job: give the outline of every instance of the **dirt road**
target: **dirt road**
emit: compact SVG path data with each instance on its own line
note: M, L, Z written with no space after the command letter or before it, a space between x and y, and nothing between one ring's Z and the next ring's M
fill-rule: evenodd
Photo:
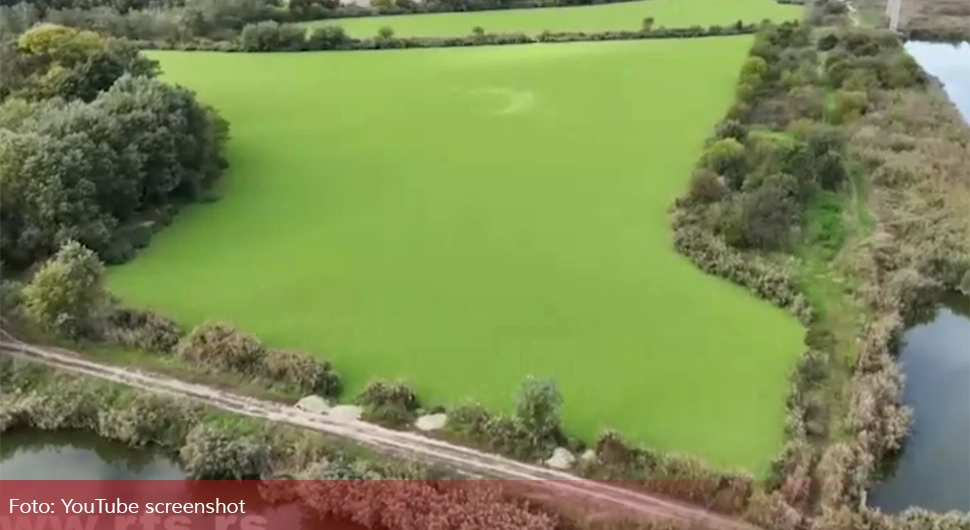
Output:
M567 473L514 461L506 458L408 432L395 431L360 421L349 421L309 412L280 404L239 395L157 374L93 362L66 350L35 346L19 341L0 329L0 349L13 356L49 365L57 368L119 383L151 392L189 398L227 411L313 430L349 439L385 453L443 465L473 477L512 480L530 480L545 493L555 497L591 502L606 509L614 509L644 516L694 522L719 530L760 530L750 524L693 507L604 483L583 479Z

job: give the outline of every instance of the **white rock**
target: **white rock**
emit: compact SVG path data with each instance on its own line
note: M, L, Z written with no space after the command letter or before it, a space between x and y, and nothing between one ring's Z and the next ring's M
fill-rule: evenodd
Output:
M422 431L430 431L443 429L447 422L447 415L444 413L439 413L437 414L432 414L420 416L415 423L416 428Z
M338 405L331 408L329 412L330 416L340 420L349 421L354 421L359 420L363 411L362 407L351 405Z
M596 452L592 449L587 449L581 456L582 461L590 462L596 460Z
M575 456L565 448L559 447L554 450L552 457L545 461L545 464L549 467L563 470L571 468L575 462Z
M298 409L309 412L321 414L326 414L331 408L329 403L322 397L315 395L308 395L298 401L295 406Z

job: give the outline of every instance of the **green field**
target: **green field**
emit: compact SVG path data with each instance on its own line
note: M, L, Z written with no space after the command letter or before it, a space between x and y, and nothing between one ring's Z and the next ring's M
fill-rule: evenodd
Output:
M342 26L351 35L357 37L374 37L382 26L390 26L399 37L419 37L468 35L478 25L489 33L504 33L521 32L536 34L546 30L563 31L638 30L645 17L655 17L655 26L678 27L720 25L728 25L740 20L753 23L768 18L774 20L799 19L802 12L801 6L782 5L772 0L647 0L639 2L629 2L585 7L530 9L462 13L446 13L356 18L313 22L312 25L333 24Z
M447 404L473 396L495 410L510 410L515 390L526 374L556 377L564 394L566 427L588 439L610 426L656 448L697 453L715 462L763 471L780 446L788 372L801 348L802 330L795 320L736 286L703 274L671 249L667 210L684 187L706 136L731 102L734 84L752 38L750 37L375 52L264 54L154 52L169 79L192 87L232 122L231 167L222 182L222 201L188 208L133 262L110 271L109 286L132 303L154 307L192 325L208 317L230 321L273 345L318 353L333 360L354 394L373 376L408 379L428 404Z

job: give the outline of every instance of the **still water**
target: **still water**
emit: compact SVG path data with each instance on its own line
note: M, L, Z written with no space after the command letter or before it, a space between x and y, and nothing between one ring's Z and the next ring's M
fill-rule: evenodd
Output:
M936 511L970 510L970 298L952 296L930 322L916 325L905 334L900 360L906 379L904 401L915 410L913 430L891 477L874 488L870 495L870 504L887 512L899 512L911 506L917 506Z
M153 452L133 449L123 444L115 443L85 432L50 432L26 430L0 435L0 479L11 480L54 479L65 480L167 480L182 479L186 476L175 462Z
M0 435L0 480L184 480L187 476L175 461L153 451L132 448L85 432L66 431L54 432L24 430ZM344 521L322 520L297 504L270 505L257 498L249 498L246 502L246 514L254 513L266 517L272 526L294 530L366 530L363 526ZM211 492L205 482L166 485L162 495L154 487L138 492L128 492L126 500L139 502L194 499L197 492L202 494L197 501L211 501ZM103 489L99 491L113 491L111 484L91 485ZM196 492L191 488L201 485L205 486ZM173 491L182 493L172 496Z
M913 506L939 511L957 510L970 512L970 299L954 296L948 299L931 321L918 324L906 332L900 360L906 379L904 401L916 411L913 431L891 477L872 490L869 503L888 512L897 512ZM951 44L916 42L907 42L906 49L927 72L940 80L946 92L965 119L970 124L970 43Z

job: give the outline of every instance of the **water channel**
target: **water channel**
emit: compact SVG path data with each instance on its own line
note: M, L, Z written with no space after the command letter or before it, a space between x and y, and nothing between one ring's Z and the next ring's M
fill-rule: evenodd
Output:
M186 474L174 460L151 450L131 448L123 444L111 441L86 432L65 431L53 432L25 430L2 434L0 438L0 480L178 480L186 478ZM246 507L256 505L255 512L272 522L272 526L297 530L365 530L364 527L343 521L321 520L295 504L270 506L251 498ZM185 486L168 484L164 491L171 493L173 486L186 493L180 495L163 494L161 500L182 500L194 498L191 484L184 482ZM154 488L148 488L126 500L159 501L153 495ZM211 501L211 495L196 500Z
M930 321L917 324L905 333L900 359L906 382L904 399L915 411L914 427L905 448L891 475L873 489L869 497L871 505L893 514L912 506L938 511L970 511L970 297L951 295L943 303ZM966 120L970 124L970 42L957 45L920 42L908 42L905 48L926 71L940 80L946 92Z

